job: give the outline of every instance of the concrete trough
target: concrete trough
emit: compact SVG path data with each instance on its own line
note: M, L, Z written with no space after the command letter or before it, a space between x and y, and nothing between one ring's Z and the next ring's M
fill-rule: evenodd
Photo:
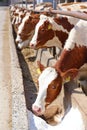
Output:
M11 63L11 78L12 82L11 80L12 84L12 130L28 130L28 127L29 123L28 125L27 115L27 111L25 99L24 90L23 82L22 71L20 67L20 66L18 58L17 51L16 49L14 40L13 35L11 23L10 21L10 33L9 31L10 35L9 33L10 37L10 45L9 43L10 47Z

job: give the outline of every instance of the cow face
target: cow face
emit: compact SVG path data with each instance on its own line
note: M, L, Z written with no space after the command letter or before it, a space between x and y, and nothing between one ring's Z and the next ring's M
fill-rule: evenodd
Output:
M28 15L27 13L23 20L20 26L19 26L16 40L16 43L23 44L24 42L28 42L27 46L29 43L29 42L31 39L34 32L34 28L36 24L39 19L40 18L36 18L35 20L34 16L31 16L29 12ZM37 15L37 17L38 17L38 16Z
M56 43L57 44L58 41L59 43L57 36L56 38L56 34L54 30L56 30L57 24L58 23L54 22L53 18L43 15L42 16L41 14L40 19L35 28L35 33L31 41L30 42L30 47L36 49L44 47L52 47L54 42L54 47Z
M44 68L41 64L40 69L42 72L38 80L39 84L39 90L37 98L35 102L32 106L33 111L38 115L42 115L44 112L46 107L50 104L56 99L60 92L62 87L62 79L60 75L61 74L58 74L56 70L54 69L56 68L50 67Z
M64 82L68 82L72 79L77 75L78 71L77 69L71 69L61 73L60 71L55 71L57 70L53 67L49 67L45 68L41 63L39 63L39 67L42 73L41 74L38 80L39 84L39 90L38 95L35 102L32 106L32 108L35 113L35 114L40 115L44 114L45 110L49 104L50 105L55 99L56 101L56 99L60 93L62 86L63 80Z
M30 23L31 19L30 21L30 15L28 14L27 13L23 20L20 26L19 26L17 35L16 42L24 41L26 39L24 37L29 34L30 31L27 29L30 27Z

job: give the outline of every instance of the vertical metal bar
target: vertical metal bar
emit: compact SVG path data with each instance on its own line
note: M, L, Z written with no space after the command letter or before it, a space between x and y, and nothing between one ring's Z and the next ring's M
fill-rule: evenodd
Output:
M35 9L35 2L37 1L33 0L33 9Z
M22 1L22 8L23 6L23 0Z
M26 0L26 4L25 2L26 5L26 9L27 7L27 0Z
M56 11L57 7L57 0L53 0L53 9L55 9Z

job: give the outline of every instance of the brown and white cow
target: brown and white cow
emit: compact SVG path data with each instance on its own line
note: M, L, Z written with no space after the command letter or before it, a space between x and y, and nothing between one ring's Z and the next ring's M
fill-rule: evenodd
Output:
M37 12L33 12L33 11L29 13L28 13L24 18L18 29L16 41L17 44L18 42L18 47L21 49L29 45L30 41L31 40L34 33L34 31L35 27L38 22L40 18L40 14L41 16L42 12L41 14ZM51 14L44 12L43 13L44 14L46 14L46 16L51 15Z
M37 114L40 115L44 113L46 106L52 103L57 97L60 93L62 86L63 82L66 82L67 77L69 80L69 81L75 78L76 77L81 66L87 63L87 29L87 21L81 20L80 20L70 32L70 34L66 42L63 50L59 58L59 59L54 66L45 68L42 64L39 63L40 69L42 72L38 80L39 82L39 90L38 95L35 102L32 106L33 111Z
M29 11L25 9L18 8L14 13L13 16L12 20L12 24L16 33L17 33L19 25L21 24L24 17L25 17L26 13L29 13Z
M30 47L36 49L46 47L50 47L55 46L61 48L63 47L65 42L68 37L68 35L70 31L78 21L79 20L78 18L74 18L69 16L64 16L66 15L63 16L59 15L58 17L50 18L51 17L42 16L40 17L40 21L38 23L35 28L35 32L33 37L31 41L30 42ZM75 12L73 11L78 11L82 12L87 11L87 7L86 4L87 2L77 2L75 3L76 2L72 3L62 4L59 5L61 9L62 10L57 11L56 9L56 12L63 12L68 10Z
M42 48L45 47L51 47L55 46L61 49L62 49L64 45L66 40L68 37L70 31L79 20L78 18L75 18L67 16L59 16L52 18L54 17L50 17L43 15L42 16L41 14L40 19L35 28L35 32L33 37L31 41L30 42L30 47L36 49Z
M23 21L23 23L20 25L19 32L17 33L17 38L16 38L16 41L18 43L18 47L21 49L25 47L28 46L29 42L31 40L33 33L31 33L32 35L29 35L30 34L30 31L29 30L31 30L31 28L32 28L33 31L32 32L34 32L34 28L32 28L33 27L32 24L34 25L34 24L38 24L36 23L37 20L36 19L37 16L34 15L38 15L34 13L34 12L31 14L31 18L30 19L32 19L31 22L34 22L30 24L30 26L28 25L28 21L29 21L29 24L30 22L28 18L25 18L26 20ZM45 5L44 9L46 11L47 10L47 7L49 8L49 5L47 6L47 5ZM73 6L76 5L76 3L73 3ZM79 10L79 5L78 5L77 10ZM63 9L61 4L61 7L59 8ZM64 8L64 5L63 5ZM74 8L72 9L73 10ZM40 5L38 7L40 6ZM34 18L34 17L36 17ZM36 10L37 10L37 9ZM39 9L40 10L40 9ZM47 14L46 14L47 15ZM31 27L30 26L31 26ZM30 27L30 28L29 27ZM65 35L64 36L65 36Z
M22 49L23 48L27 46L28 46L29 43L34 33L34 30L35 26L39 20L39 18L40 14L35 14L34 12L30 13L32 12L28 13L27 13L23 20L18 29L16 40L17 45L18 43L18 48Z

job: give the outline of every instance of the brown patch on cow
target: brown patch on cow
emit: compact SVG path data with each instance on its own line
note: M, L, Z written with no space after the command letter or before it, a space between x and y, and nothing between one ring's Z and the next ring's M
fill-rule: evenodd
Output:
M70 31L70 30L75 26L69 23L71 22L69 22L67 17L57 17L59 18L54 18L54 21L58 24L62 26L63 26L63 28L67 30L69 33Z
M20 34L20 36L22 40L23 41L27 40L31 35L24 34Z
M34 30L35 26L39 20L39 15L33 14L35 15L29 16L29 19L27 19L24 25L24 27L21 33L28 34L33 30Z
M87 63L87 47L84 46L80 47L75 46L74 49L70 50L68 50L64 49L61 54L60 58L61 59L57 61L59 62L56 62L55 66L56 70L61 71L59 72L64 72L70 69L75 68L79 69L84 63Z
M32 14L32 16L29 16L29 17L24 24L24 26L21 32L21 34L19 34L21 39L23 40L21 41L27 40L29 37L30 36L32 35L30 33L34 30L35 26L38 22L39 20L39 16L41 15L37 14Z
M67 8L68 11L71 11L71 8Z
M87 9L87 6L83 5L80 5L80 8L83 9Z
M54 31L50 28L49 30L48 28L49 24L51 26L49 22L50 21L45 21L43 25L41 26L40 27L38 31L39 32L37 38L38 43L36 44L39 45L35 47L37 48L38 46L38 48L43 46L44 44L45 43L49 40L53 39L54 35Z
M23 19L25 17L26 13L24 13L20 15L21 19Z
M62 48L65 44L65 42L68 37L68 34L65 32L56 30L56 36L58 37L62 44Z
M56 99L60 92L62 87L62 78L60 76L59 74L58 76L55 80L54 79L48 87L47 92L47 96L45 100L47 104L47 105L51 103L53 102L51 101L54 101Z
M87 14L87 12L85 11L83 12Z

